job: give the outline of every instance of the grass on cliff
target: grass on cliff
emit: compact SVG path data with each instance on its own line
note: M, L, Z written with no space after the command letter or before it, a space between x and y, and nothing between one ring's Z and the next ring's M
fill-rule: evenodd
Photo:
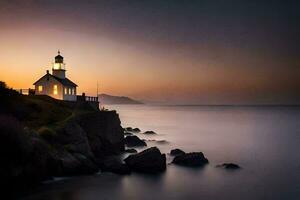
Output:
M17 92L13 90L8 88L5 83L0 81L0 114L10 115L16 118L21 121L23 125L31 129L37 130L45 126L51 129L55 126L59 126L64 124L64 122L68 119L87 112L93 112L96 111L89 106L85 104L79 104L75 102L69 102L65 101L57 100L45 95L29 95L27 96L18 94Z

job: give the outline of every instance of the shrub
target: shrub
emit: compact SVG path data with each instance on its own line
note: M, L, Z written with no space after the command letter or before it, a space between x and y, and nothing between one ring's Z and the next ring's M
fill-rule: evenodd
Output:
M6 83L2 81L0 81L0 90L6 89L7 87Z

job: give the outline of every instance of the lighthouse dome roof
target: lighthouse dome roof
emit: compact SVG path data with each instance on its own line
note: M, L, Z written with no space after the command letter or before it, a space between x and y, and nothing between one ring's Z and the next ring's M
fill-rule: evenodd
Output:
M55 56L55 59L63 59L63 56L59 55Z
M63 63L63 56L60 55L60 51L58 51L58 55L56 56L55 57L55 63Z

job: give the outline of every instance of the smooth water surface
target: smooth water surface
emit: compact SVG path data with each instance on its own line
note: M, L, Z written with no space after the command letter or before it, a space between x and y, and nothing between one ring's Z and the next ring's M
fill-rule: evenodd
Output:
M166 142L149 141L147 146L158 146L163 153L168 153L173 148L181 148L187 152L196 151L202 151L210 162L204 169L193 169L169 165L166 172L160 175L146 175L134 173L128 176L121 176L108 173L101 173L97 175L72 178L45 184L32 193L27 199L43 199L48 200L73 199L77 200L112 199L187 199L191 200L195 199L247 199L251 200L262 199L300 199L300 107L270 107L202 106L158 106L136 105L121 105L117 106L107 106L111 109L116 109L120 116L123 126L139 127L142 131L151 130L155 131L159 135L147 136L139 133L139 137L149 140L165 140ZM235 171L227 171L214 166L224 162L233 162L239 164L243 169ZM167 155L167 161L171 162L171 157Z

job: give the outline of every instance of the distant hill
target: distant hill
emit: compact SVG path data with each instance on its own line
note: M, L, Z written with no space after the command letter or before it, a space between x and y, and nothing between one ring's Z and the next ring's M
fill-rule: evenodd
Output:
M144 103L130 98L129 97L121 96L114 96L106 94L100 94L99 97L100 103L103 104L142 104Z

